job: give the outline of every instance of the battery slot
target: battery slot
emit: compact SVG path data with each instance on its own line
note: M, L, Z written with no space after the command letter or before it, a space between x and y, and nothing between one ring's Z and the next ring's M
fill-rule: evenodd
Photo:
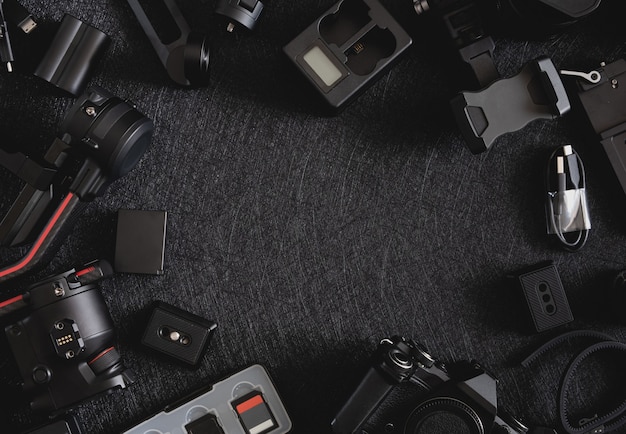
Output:
M368 32L344 53L347 57L346 65L353 73L363 76L371 73L375 68L379 61L392 55L396 48L396 39L390 30L381 28L377 26Z
M342 45L356 34L371 21L369 14L370 8L361 0L346 0L341 5L337 12L322 19L319 25L319 32L322 38L329 44L336 44L338 47Z

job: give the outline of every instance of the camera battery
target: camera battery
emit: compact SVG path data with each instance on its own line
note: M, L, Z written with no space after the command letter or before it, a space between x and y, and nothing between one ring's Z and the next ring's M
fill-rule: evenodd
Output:
M156 302L141 341L143 345L159 353L177 360L193 367L198 367L206 351L217 324L213 322L163 302Z
M163 275L164 255L167 215L166 211L118 210L116 244L114 268L116 272Z
M542 332L573 321L573 316L556 266L551 262L544 262L518 273L513 276L522 295L532 323L532 328L537 332Z

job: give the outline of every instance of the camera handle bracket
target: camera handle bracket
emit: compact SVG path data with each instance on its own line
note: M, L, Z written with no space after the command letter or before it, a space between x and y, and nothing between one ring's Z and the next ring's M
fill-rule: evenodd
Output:
M626 192L626 151L625 147L626 139L626 60L620 59L609 64L602 62L597 70L593 71L599 74L599 78L596 82L587 80L583 77L577 80L579 100L586 115L599 138L601 143L624 192Z
M7 152L0 148L0 165L4 167L23 181L39 190L44 190L48 188L57 172L58 168L51 165L46 165L38 163L28 156L19 152Z
M435 10L439 12L445 27L462 61L469 66L476 83L481 87L485 87L500 77L493 60L495 44L491 36L486 33L481 18L481 13L475 0L466 0L454 2L450 5L448 0L413 0L414 8L417 14L421 15L429 10Z
M519 73L511 78L498 80L483 90L476 92L462 92L451 100L453 114L470 150L475 154L488 150L496 139L503 134L519 130L532 121L538 119L553 119L562 115L571 110L570 102L559 74L550 58L544 56L527 63Z
M153 24L138 0L127 0L132 10L171 79L181 86L203 86L208 84L210 51L208 41L206 36L192 31L174 0L158 0L166 6L168 14L168 25L175 27L175 33L179 35L176 40L169 42L164 42L159 35Z

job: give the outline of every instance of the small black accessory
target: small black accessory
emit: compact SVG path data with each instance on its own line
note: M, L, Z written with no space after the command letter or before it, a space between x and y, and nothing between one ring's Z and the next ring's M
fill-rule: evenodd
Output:
M565 145L556 149L550 156L547 172L546 183L547 192L546 203L546 211L548 234L555 234L566 249L572 251L578 250L585 245L591 225L586 197L586 176L582 160L570 145ZM574 233L574 238L567 238L567 233Z
M497 380L475 361L460 361L447 365L433 358L424 346L412 340L397 335L389 339L383 339L372 357L371 366L363 380L331 423L334 434L354 434L364 432L387 432L388 427L403 427L396 432L407 434L448 434L454 432L468 432L473 434L498 433L522 434L528 432L527 428L497 405ZM420 389L414 405L400 405L383 415L377 414L377 424L369 426L368 421L395 387L409 383ZM533 433L547 432L542 428L536 428ZM390 402L398 404L390 398Z
M327 103L336 111L343 108L377 80L412 43L412 39L377 0L341 0L333 6L286 46L282 49L296 67L308 80Z
M608 433L616 430L626 424L626 396L622 397L622 402L615 408L601 414L595 406L588 410L590 417L581 419L577 424L579 426L573 426L569 419L568 402L567 395L570 388L578 388L578 382L572 381L574 373L584 360L601 351L609 351L613 354L617 354L622 359L626 352L626 345L603 333L587 330L578 330L562 334L544 344L521 362L522 366L527 367L540 356L564 341L579 337L592 339L598 342L589 346L577 354L569 363L567 369L561 378L559 390L558 407L561 425L564 431L569 434L583 434Z
M167 211L119 210L118 213L115 257L114 266L116 272L163 275L164 271L164 258L167 216Z
M468 147L472 153L477 154L488 150L500 135L519 130L530 122L537 119L553 119L564 114L570 110L570 103L559 74L551 60L546 57L541 57L526 64L520 73L510 78L498 80L483 90L476 92L462 92L450 101L454 116Z
M626 193L626 141L626 60L620 59L609 64L601 63L599 68L586 74L582 73L570 74L577 76L578 95L583 109L602 145L624 192Z
M134 381L133 374L125 368L114 343L115 337L114 325L100 289L96 282L112 274L112 267L105 261L96 261L83 266L48 278L29 287L24 294L0 303L0 318L10 314L23 314L21 319L5 328L6 335L23 380L23 390L31 398L30 405L34 411L56 413L95 395L125 387Z
M264 7L264 4L259 0L218 0L216 5L215 12L229 19L229 22L226 28L227 32L233 32L237 24L250 30L254 29Z
M28 34L36 28L37 24L31 13L16 0L3 0L6 17L25 33Z
M82 432L78 423L75 417L71 414L66 414L61 418L55 421L23 434L81 434Z
M608 289L608 308L614 319L615 319L622 324L626 324L626 270L622 270L613 278Z
M518 26L525 31L534 31L540 28L545 30L561 28L575 23L592 13L600 6L601 0L491 0L489 2L497 12L496 19L502 20L511 25L514 19Z
M128 173L137 164L149 145L154 127L152 121L136 110L134 106L102 89L94 86L76 101L62 123L60 138L56 138L44 156L41 163L19 152L6 152L0 148L0 163L27 183L0 224L0 245L11 246L33 243L31 249L23 259L12 265L0 269L0 282L19 276L48 260L72 226L74 211L104 193L109 184Z
M14 58L6 21L5 16L3 5L4 0L0 0L0 61L5 64L7 72L13 72L12 62L14 62Z
M209 70L210 50L207 36L192 31L174 0L156 0L161 5L167 8L161 8L166 15L162 18L169 29L156 29L138 0L128 0L129 4L171 79L181 86L203 86L209 83ZM167 35L175 35L171 41Z
M194 367L198 367L202 361L217 325L216 323L205 319L164 302L156 302L140 343L151 349Z
M220 425L216 415L208 413L203 416L190 422L185 425L185 434L225 434Z
M532 329L538 333L543 332L573 321L573 317L559 273L555 265L550 262L535 265L511 276L515 282L523 297L532 325Z
M493 60L495 44L491 36L487 34L484 28L481 11L477 3L473 0L450 1L446 0L413 0L414 8L417 14L420 15L428 11L435 11L442 20L454 46L458 51L460 59L466 64L479 88L485 87L500 78L499 74Z
M99 30L66 13L50 46L35 71L35 75L49 82L55 86L75 96L79 95L84 92L87 83L97 62L101 57L109 42L108 36Z

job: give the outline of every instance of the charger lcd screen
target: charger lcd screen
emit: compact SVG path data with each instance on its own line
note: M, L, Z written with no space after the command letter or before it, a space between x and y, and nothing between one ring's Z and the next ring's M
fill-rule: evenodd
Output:
M315 45L306 52L302 57L304 61L326 86L331 87L341 79L343 75L341 71L326 54L322 50L319 46Z

